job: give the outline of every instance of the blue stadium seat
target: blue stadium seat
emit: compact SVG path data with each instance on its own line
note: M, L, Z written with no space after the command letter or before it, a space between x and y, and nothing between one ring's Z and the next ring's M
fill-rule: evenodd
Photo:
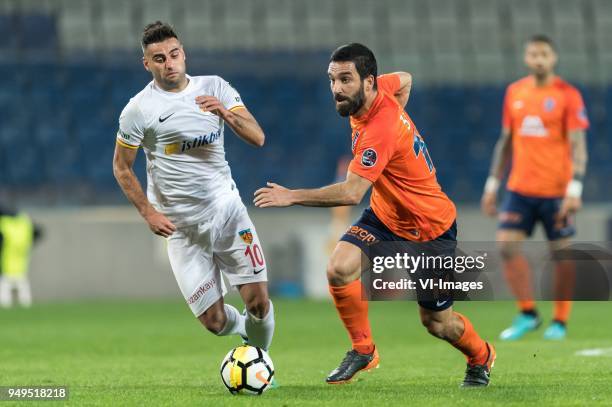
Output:
M53 144L43 149L42 154L41 153L44 164L44 173L46 181L54 185L69 185L81 179L83 171L82 164L80 159L79 148L73 144L66 144L62 145L56 144Z
M124 65L111 67L100 65L93 57L81 55L80 60L62 65L51 63L0 63L0 183L14 185L67 185L77 182L91 183L98 187L119 193L112 174L111 162L119 113L128 101L150 81L150 75L140 68L137 59ZM229 70L220 73L237 88L266 133L267 139L264 149L253 149L227 129L225 142L228 160L242 194L246 197L269 180L292 186L319 186L333 181L337 157L350 153L350 129L347 119L338 117L325 76L277 74L259 78ZM460 202L475 202L479 199L494 145L499 134L504 87L498 86L433 86L420 83L413 89L407 110L425 139L437 169L439 181L452 198ZM609 196L608 187L612 151L608 129L612 127L612 88L587 87L582 90L593 122L588 141L591 157L589 172L593 179L585 190L585 199L601 199ZM135 168L140 178L144 176L144 156L140 152ZM206 65L196 65L191 58L190 72L210 72ZM17 155L6 153L21 145L31 146ZM13 24L5 15L0 20Z
M3 56L7 61L12 60L11 56L17 52L19 45L19 36L16 35L18 24L17 16L13 14L0 14L0 51L4 54Z
M43 172L44 170L41 164L41 158L40 149L35 146L28 148L22 148L16 149L14 145L11 153L5 155L6 162L7 176L8 184L17 187L34 187L44 180Z
M35 142L42 148L47 148L57 146L61 149L68 147L70 143L69 132L68 128L59 123L47 122L42 122L35 131Z
M43 50L56 51L58 48L58 38L55 18L51 15L36 13L24 14L18 16L19 33L21 38L21 47L30 50L35 50L39 51Z

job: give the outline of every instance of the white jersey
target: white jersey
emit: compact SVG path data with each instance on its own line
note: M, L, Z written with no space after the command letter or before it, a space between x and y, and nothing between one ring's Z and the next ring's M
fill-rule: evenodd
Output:
M187 76L189 83L183 91L175 93L162 90L152 81L128 103L122 112L119 120L118 143L129 148L144 147L147 163L147 196L154 208L165 215L177 226L193 225L214 214L227 198L239 198L224 151L224 123L222 119L210 112L202 112L195 102L195 97L203 95L215 96L229 110L244 106L240 96L226 81L217 76Z

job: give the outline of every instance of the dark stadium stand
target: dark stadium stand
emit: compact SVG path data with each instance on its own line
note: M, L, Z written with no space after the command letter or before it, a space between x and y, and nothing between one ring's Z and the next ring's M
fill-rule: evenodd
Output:
M78 52L63 55L58 42L58 29L53 15L31 14L0 14L0 51L7 56L0 65L0 185L7 187L71 187L90 184L98 191L107 191L94 202L121 202L123 198L113 179L111 162L119 113L128 100L151 79L141 67L138 53L122 51ZM237 182L245 197L270 179L291 186L314 186L331 182L338 157L350 148L348 123L334 112L325 73L327 51L269 51L255 55L245 51L208 51L188 50L188 71L193 74L219 74L232 83L239 91L267 134L266 147L255 151L228 132L225 140L228 159ZM487 172L492 149L499 132L500 114L504 88L500 85L428 82L420 82L418 75L407 109L428 144L442 184L451 197L458 202L474 202L478 200ZM591 84L582 88L592 123L589 135L590 160L584 200L591 201L610 200L609 175L612 171L612 153L609 136L612 107L612 89ZM143 176L144 167L141 156L136 165L139 176Z
M150 80L144 71L125 69L107 69L94 64L70 65L21 64L0 66L0 144L2 155L0 177L2 183L7 186L52 184L93 183L97 186L115 188L110 166L118 116L125 103ZM349 149L349 131L347 121L337 116L332 104L325 76L298 78L288 74L284 77L270 77L224 76L238 89L268 135L265 149L254 150L229 133L225 140L228 158L242 192L251 193L268 179L292 186L324 184L333 178L336 158ZM477 200L488 169L490 153L498 136L503 87L419 86L417 81L407 109L428 144L442 184L457 201L472 201ZM608 139L609 119L604 112L612 110L612 87L604 95L597 89L585 88L584 95L591 114L592 128L589 134L591 160L585 200L605 200L610 198L609 181L612 153ZM204 74L209 72L192 65L189 71ZM137 168L142 176L142 165Z

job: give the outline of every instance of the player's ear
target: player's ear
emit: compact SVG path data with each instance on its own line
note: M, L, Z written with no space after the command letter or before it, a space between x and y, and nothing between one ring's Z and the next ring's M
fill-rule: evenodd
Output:
M372 91L374 87L374 84L375 78L373 75L369 75L366 79L366 90L368 91Z
M149 65L148 67L148 62L145 56L143 56L142 60L144 68L145 68L145 70L150 72Z

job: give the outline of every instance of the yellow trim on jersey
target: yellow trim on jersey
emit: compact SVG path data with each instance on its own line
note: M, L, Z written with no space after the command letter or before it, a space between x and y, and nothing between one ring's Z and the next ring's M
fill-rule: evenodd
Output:
M125 147L131 149L138 149L139 147L140 146L135 146L125 143L119 139L118 138L115 142L123 147Z
M247 108L243 105L238 105L236 106L235 106L229 109L230 111L234 111L236 109L245 109Z

